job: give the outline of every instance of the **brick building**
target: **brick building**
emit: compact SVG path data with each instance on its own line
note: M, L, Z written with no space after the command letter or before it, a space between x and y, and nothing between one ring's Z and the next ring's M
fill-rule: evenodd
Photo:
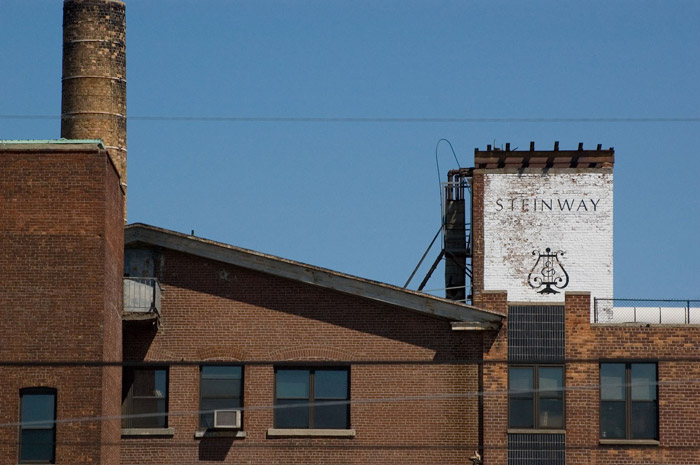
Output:
M613 149L584 150L582 144L573 151L537 150L532 142L529 152L492 149L475 150L474 168L451 171L451 181L468 187L471 192L471 240L467 240L471 268L473 305L506 314L502 328L485 336L483 351L483 463L532 464L643 464L700 463L700 439L682 432L700 429L700 418L691 411L700 393L698 386L700 335L698 302L643 302L612 298Z
M149 226L137 224L126 227L127 282L132 285L124 329L124 347L125 371L125 380L162 380L164 398L156 413L176 412L175 416L128 419L123 422L122 463L138 463L139 457L148 456L148 463L193 463L199 460L228 460L234 463L419 463L436 460L442 463L465 463L479 445L479 363L483 330L499 326L500 315L431 296ZM213 408L243 408L239 428L213 428ZM138 406L128 399L139 383L125 384L125 413ZM151 310L152 296L162 288L162 310ZM225 382L234 387L223 393L215 386ZM159 287L151 288L151 278L156 276Z
M125 6L120 0L65 0L62 139L54 141L0 141L0 310L0 464L31 463L175 464L206 463L470 463L476 449L486 464L641 464L700 463L700 440L688 433L700 429L694 405L699 395L700 311L663 304L654 310L612 300L613 150L536 151L476 150L474 167L450 172L445 205L446 299L143 224L124 225L126 186Z
M0 307L2 314L0 325L0 424L0 463L6 464L31 461L65 463L89 463L118 464L121 378L121 317L123 254L123 193L114 164L101 141L56 141L0 142L0 264L3 274L0 286ZM84 420L68 423L53 423L68 418Z

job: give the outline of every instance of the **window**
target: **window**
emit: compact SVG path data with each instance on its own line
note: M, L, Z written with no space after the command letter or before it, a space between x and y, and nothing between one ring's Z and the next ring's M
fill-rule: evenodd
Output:
M655 363L600 363L600 433L602 439L658 439L657 367Z
M349 370L345 368L328 368L286 369L278 368L276 372L275 405L275 428L344 429L349 428Z
M20 452L19 463L55 463L56 412L56 390L49 388L28 388L20 390Z
M242 406L242 366L202 366L200 369L200 428L214 428L214 410L225 409L240 409Z
M122 412L125 416L122 421L122 428L167 428L168 390L168 373L166 368L137 368L125 367L123 374L122 407Z
M564 415L563 366L534 365L532 366L509 366L509 428L546 429L564 429Z

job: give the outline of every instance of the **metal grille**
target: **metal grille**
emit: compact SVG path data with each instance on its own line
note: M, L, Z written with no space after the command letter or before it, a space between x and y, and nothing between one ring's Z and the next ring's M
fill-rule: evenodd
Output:
M510 306L508 314L508 362L524 362L528 363L543 362L563 362L565 355L565 327L564 306L538 305L526 306Z
M565 465L565 434L508 434L508 465Z

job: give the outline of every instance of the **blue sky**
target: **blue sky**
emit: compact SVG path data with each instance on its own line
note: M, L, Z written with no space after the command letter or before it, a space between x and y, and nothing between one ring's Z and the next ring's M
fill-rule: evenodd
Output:
M388 118L698 118L700 106L700 1L644 1L361 1L127 0L128 112L129 116ZM128 123L128 219L196 235L402 286L440 225L440 201L434 149L440 137L451 141L461 166L471 166L474 148L490 144L551 149L556 140L562 149L600 145L615 148L615 297L700 298L700 122L539 122L401 123L153 121L134 119ZM58 0L0 0L0 115L54 115L52 119L0 118L0 139L59 138L62 2ZM439 145L440 175L457 166L447 145ZM442 288L440 269L427 288Z

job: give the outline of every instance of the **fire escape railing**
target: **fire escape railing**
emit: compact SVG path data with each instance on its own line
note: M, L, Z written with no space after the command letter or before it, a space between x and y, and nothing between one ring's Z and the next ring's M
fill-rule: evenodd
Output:
M157 278L123 277L123 307L124 313L152 315L159 318L161 314L161 298L162 290Z

